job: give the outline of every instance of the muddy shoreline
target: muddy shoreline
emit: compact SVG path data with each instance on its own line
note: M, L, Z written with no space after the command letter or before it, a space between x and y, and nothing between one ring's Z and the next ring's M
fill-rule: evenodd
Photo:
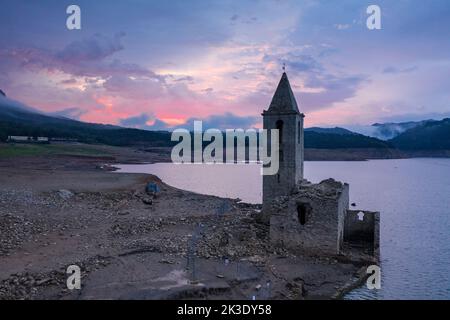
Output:
M0 299L254 299L335 299L341 297L361 275L360 269L368 263L364 261L350 261L341 257L324 258L299 255L271 247L267 240L268 228L257 221L260 206L180 190L164 184L156 175L112 173L112 168L104 164L161 162L166 155L156 152L140 152L133 149L108 149L111 158L91 156L59 155L0 158ZM82 290L68 290L66 284L66 267L77 264L82 270ZM145 192L145 185L151 181L161 188L157 195L150 195Z

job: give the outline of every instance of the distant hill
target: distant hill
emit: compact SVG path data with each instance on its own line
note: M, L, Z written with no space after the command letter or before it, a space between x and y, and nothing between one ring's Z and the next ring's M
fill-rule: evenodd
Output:
M389 143L380 140L375 138L369 137L359 134L346 134L326 133L322 133L311 131L305 131L305 148L329 149L352 148L388 148L390 147Z
M350 135L355 134L355 132L353 132L347 129L338 127L331 128L311 127L309 128L305 128L305 132L311 131L312 132L322 133L329 134Z
M405 131L389 141L396 148L408 150L450 150L450 118L447 118L440 121L430 120L425 121L421 124Z
M171 144L169 132L149 131L125 128L109 125L87 123L59 117L54 117L40 113L33 109L0 95L0 141L5 141L8 135L41 136L57 138L58 137L78 139L80 142L93 143L99 143L119 146L132 145L142 145L167 146Z
M49 116L5 97L0 97L0 140L6 141L8 135L18 135L75 138L81 142L92 143L100 143L119 146L131 145L160 146L173 146L170 132L164 131L150 131L125 128L109 125L86 123L65 118ZM363 136L342 128L308 128L305 133L305 147L310 148L328 148L332 149L341 148L383 148L388 147L386 143L373 138Z
M153 131L125 128L117 126L82 122L66 118L49 116L0 94L0 141L6 141L8 135L41 136L53 138L72 138L87 143L95 143L119 146L153 146L164 147L173 146L176 142L171 142L171 133L167 131ZM377 149L383 149L396 148L406 150L450 150L450 118L439 121L427 120L403 132L393 139L386 141L356 133L343 128L320 128L316 127L305 129L305 148L314 149L360 149L364 148Z

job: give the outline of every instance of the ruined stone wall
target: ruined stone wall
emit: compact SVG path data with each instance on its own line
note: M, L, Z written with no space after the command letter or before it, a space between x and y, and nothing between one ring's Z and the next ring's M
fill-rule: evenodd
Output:
M337 245L337 236L338 232L337 227L336 202L331 200L323 201L301 198L298 203L295 201L290 201L288 207L280 212L272 214L270 224L270 236L272 242L287 249L298 251L305 251L318 254L327 253L335 254ZM311 212L305 224L301 225L298 218L297 205L308 204L312 207Z
M270 237L273 244L292 250L321 255L335 255L340 253L341 245L343 240L345 215L348 208L348 185L339 185L342 187L334 190L335 195L328 196L310 191L303 191L296 194L278 199L272 207L270 218ZM301 217L302 207L306 208L306 219L301 222Z
M348 184L344 184L331 179L327 179L318 184L312 184L306 181L299 185L291 195L277 198L272 203L270 207L270 237L273 244L293 250L308 253L322 255L335 255L340 253L344 237L345 216L349 207L349 188Z
M379 220L380 222L379 212L375 212L359 210L347 210L345 221L344 230L344 241L349 243L362 244L370 247L373 251L373 255L376 256L379 254Z
M346 183L344 183L342 188L340 197L338 199L338 236L337 240L338 246L338 252L340 252L344 239L345 218L346 218L347 211L349 208L349 185Z

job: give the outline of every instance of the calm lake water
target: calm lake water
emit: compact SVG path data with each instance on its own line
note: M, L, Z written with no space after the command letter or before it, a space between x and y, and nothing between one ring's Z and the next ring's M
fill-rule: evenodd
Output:
M382 286L381 290L356 289L345 297L349 299L450 299L450 159L404 159L400 160L376 160L360 162L305 162L305 177L314 183L330 177L350 183L350 201L356 203L358 208L372 210L381 212L381 260ZM155 174L168 184L175 187L200 193L232 198L241 198L244 202L261 203L262 178L259 165L228 165L177 165L165 163L145 165L120 165L121 172L138 172Z

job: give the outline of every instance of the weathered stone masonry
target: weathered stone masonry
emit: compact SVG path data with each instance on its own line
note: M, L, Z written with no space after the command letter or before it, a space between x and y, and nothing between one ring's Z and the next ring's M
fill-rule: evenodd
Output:
M290 196L285 197L281 197L274 201L271 210L270 229L271 241L276 244L292 250L311 252L319 254L329 254L331 255L339 253L343 242L345 213L348 208L348 202L349 186L330 179L317 184L312 184L305 181L294 190Z
M270 239L273 244L287 249L317 255L338 255L346 253L353 248L368 254L373 257L378 258L379 254L379 212L349 210L349 185L330 179L325 180L316 185L303 179L304 145L304 132L303 123L304 115L300 113L286 73L283 74L268 110L262 113L264 121L264 129L278 129L280 138L280 165L278 175L263 176L263 210L262 217L265 222L270 224Z
M278 174L274 175L265 175L263 178L263 207L268 205L272 199L278 196L287 195L303 177L303 158L304 152L303 121L304 115L300 113L286 73L283 73L282 77L276 91L268 110L263 112L263 125L264 129L279 129L280 147L279 156L280 162Z

